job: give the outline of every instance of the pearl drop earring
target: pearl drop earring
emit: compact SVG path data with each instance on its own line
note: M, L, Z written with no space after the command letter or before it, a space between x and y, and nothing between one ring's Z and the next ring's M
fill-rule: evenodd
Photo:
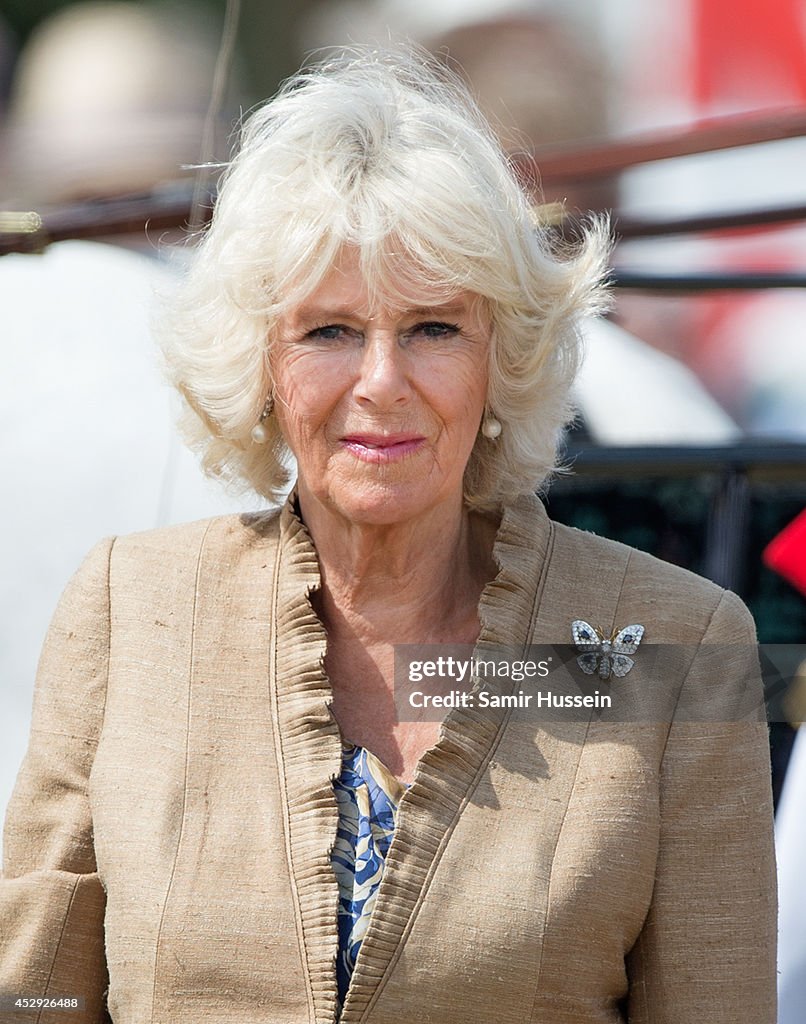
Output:
M274 406L274 399L272 395L269 395L261 413L259 421L252 429L250 433L252 441L256 444L264 444L268 439L268 429L264 423L272 413Z
M487 438L494 441L502 434L502 425L500 421L491 414L487 414L482 423L481 430L482 434Z

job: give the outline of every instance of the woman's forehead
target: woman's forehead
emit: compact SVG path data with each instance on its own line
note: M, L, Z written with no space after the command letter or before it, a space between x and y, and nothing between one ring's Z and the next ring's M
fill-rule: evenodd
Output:
M414 315L467 316L476 310L481 298L474 293L446 283L440 284L428 280L412 261L401 261L396 273L387 267L382 279L367 278L362 267L360 256L354 249L344 249L315 287L288 312L286 319L297 321L336 315L357 316L370 320L383 315Z

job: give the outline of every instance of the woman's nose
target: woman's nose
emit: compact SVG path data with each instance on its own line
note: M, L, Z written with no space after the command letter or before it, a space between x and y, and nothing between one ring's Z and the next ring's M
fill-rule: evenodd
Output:
M361 402L369 402L381 408L388 408L404 402L408 399L411 389L406 370L406 355L400 347L396 333L390 330L369 330L362 350L360 371L355 390L356 398Z

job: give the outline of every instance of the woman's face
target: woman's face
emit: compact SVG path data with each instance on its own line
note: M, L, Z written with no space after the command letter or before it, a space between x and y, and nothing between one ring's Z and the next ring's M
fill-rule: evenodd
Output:
M313 498L352 522L385 525L411 520L441 504L461 506L464 470L476 439L486 399L488 375L489 327L477 296L465 291L427 304L414 297L404 308L372 309L354 254L345 253L313 293L281 321L270 354L275 387L275 409L284 435L298 462L300 498Z

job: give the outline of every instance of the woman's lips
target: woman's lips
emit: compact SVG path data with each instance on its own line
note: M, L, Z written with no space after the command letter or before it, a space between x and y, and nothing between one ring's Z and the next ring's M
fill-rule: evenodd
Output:
M419 435L401 434L388 436L374 435L350 435L341 439L342 446L362 461L376 464L396 462L417 451L425 443L425 438Z

